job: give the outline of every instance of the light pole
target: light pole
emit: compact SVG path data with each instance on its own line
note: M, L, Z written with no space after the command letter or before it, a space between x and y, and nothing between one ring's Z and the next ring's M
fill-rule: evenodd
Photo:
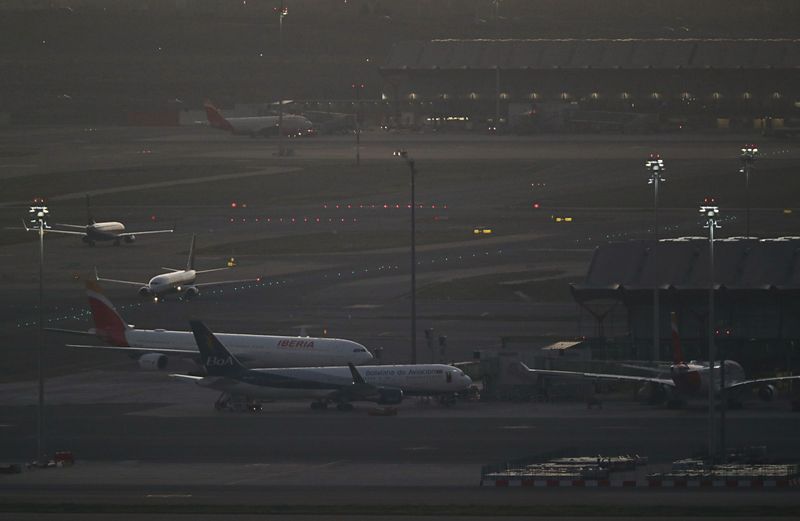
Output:
M708 385L709 389L708 438L708 447L709 455L712 460L716 457L715 409L716 391L714 368L716 356L714 338L715 334L714 325L714 230L721 227L718 223L719 208L713 205L714 198L706 198L699 211L705 220L704 228L709 229L709 283L708 306L708 340L709 370Z
M756 145L752 144L748 144L741 148L740 160L742 165L740 172L745 174L746 188L746 236L750 239L750 197L749 193L750 179L750 173L754 163L758 155L758 149Z
M279 18L279 65L280 73L276 76L281 77L284 73L284 64L283 43L282 30L284 17L288 15L288 8L284 5L284 1L281 0L277 13ZM278 156L284 156L285 152L283 142L282 124L283 116L283 87L282 82L279 78L278 83L278 92L279 96L278 103Z
M417 361L416 336L416 263L415 240L415 180L416 170L414 160L409 157L406 150L402 149L394 152L394 156L403 158L409 167L411 175L411 278L411 363L416 365Z
M654 237L653 254L654 287L653 296L653 343L651 357L652 360L660 360L660 350L659 307L660 303L659 286L659 273L657 259L657 249L659 241L658 216L658 191L660 183L666 181L662 174L665 172L665 165L659 154L651 154L649 159L645 164L649 173L648 184L652 184L654 188L654 226L653 233Z
M43 276L44 254L44 233L48 227L46 219L49 212L47 206L40 204L29 207L30 223L38 228L40 252L39 277L38 347L37 353L38 393L37 432L37 452L36 461L46 462L45 453L44 428L44 385L43 362L44 337L43 332ZM43 203L38 198L34 203Z
M362 82L355 82L351 85L355 92L355 126L356 148L356 166L360 166L360 92L365 88L365 84Z

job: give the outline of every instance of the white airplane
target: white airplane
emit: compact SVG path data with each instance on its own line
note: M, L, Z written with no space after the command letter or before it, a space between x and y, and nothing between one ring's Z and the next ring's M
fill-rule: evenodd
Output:
M236 135L263 136L277 136L279 131L279 116L261 116L226 118L221 113L217 107L209 100L205 100L204 106L210 127L229 131ZM280 124L280 130L285 136L300 137L315 135L315 131L312 122L303 116L292 114L283 114Z
M683 403L689 398L708 398L710 369L709 363L697 361L684 362L678 331L676 315L672 312L671 317L672 327L673 363L669 368L669 376L657 374L665 372L659 368L634 366L637 368L656 373L656 376L641 376L552 370L532 369L520 361L519 366L530 374L554 377L583 378L614 381L635 382L652 386L652 394L666 398L668 403L676 405ZM742 365L732 360L724 360L724 383L721 377L721 364L715 363L713 368L715 393L718 397L724 388L728 403L734 406L741 406L743 392L749 389L758 388L758 397L765 401L770 401L776 397L778 393L774 384L781 381L800 380L800 375L746 380Z
M94 336L109 344L105 346L68 344L69 347L94 349L124 352L138 356L139 367L145 370L158 370L166 368L170 357L198 357L199 353L193 334L189 331L179 331L138 329L126 323L95 281L86 281L87 295L95 327L88 331L82 331L48 328L49 331ZM371 361L374 356L362 345L349 339L221 333L218 337L227 343L241 361L251 367L297 367L344 364L350 363L363 364Z
M190 321L191 326L207 375L203 377L181 374L171 374L175 377L195 381L198 385L223 392L216 407L224 406L225 400L233 396L245 396L248 400L294 398L313 398L312 409L322 409L335 402L339 410L352 410L352 401L369 401L385 405L399 404L408 395L441 396L444 403L453 403L457 393L466 391L472 383L471 379L458 368L444 364L390 365L367 366L358 369L351 363L345 366L273 369L269 368L247 369L201 321Z
M131 232L126 231L124 224L115 221L99 222L95 221L90 211L89 196L86 196L87 204L88 222L86 225L64 224L54 224L53 226L68 228L72 228L72 230L63 230L51 227L46 227L44 231L48 233L57 233L81 236L82 241L90 246L94 246L96 242L103 241L113 241L114 246L119 246L122 241L129 243L133 243L138 235L169 233L173 232L173 229L154 230ZM29 228L23 220L26 231L37 231L36 226Z
M184 297L188 299L199 296L201 287L206 287L217 285L257 281L261 279L250 279L230 280L198 284L194 282L199 274L231 269L226 267L203 270L194 270L196 234L193 234L191 242L187 264L185 269L178 269L162 267L170 272L154 276L147 283L105 278L101 278L95 268L95 280L127 285L138 286L140 296L151 298L157 302L167 294L178 293L183 293Z

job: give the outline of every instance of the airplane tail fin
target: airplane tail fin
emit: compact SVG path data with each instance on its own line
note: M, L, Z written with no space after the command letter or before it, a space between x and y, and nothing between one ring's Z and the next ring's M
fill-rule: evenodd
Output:
M675 312L670 312L671 320L671 333L673 348L673 362L676 364L680 364L684 363L684 356L682 352L681 342L680 339L677 322L677 316Z
M95 327L96 334L104 340L118 347L128 347L128 343L125 335L126 331L134 329L131 325L126 324L111 302L105 295L97 282L89 279L86 283L87 295Z
M234 376L247 370L238 360L234 355L230 353L227 349L201 321L193 320L190 323L200 354L201 361L209 376Z
M223 116L217 108L210 100L206 99L204 102L204 107L209 125L212 127L230 131L233 132L233 127L229 121Z
M192 239L190 245L189 254L186 267L186 270L193 270L195 263L195 252L196 234L192 234Z

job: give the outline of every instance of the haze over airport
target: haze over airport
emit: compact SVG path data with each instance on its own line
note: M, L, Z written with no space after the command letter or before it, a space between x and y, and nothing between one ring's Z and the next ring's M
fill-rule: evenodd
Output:
M406 517L499 519L508 516L797 516L800 332L797 177L800 160L800 6L784 1L576 0L148 1L7 1L0 5L0 277L0 344L6 369L0 375L0 516L196 515L211 519L253 515L307 515L317 519Z

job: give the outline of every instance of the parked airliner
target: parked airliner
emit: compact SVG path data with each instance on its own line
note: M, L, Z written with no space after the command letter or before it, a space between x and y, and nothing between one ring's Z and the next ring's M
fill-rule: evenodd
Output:
M278 136L279 128L283 135L295 137L311 136L315 134L313 123L304 116L292 114L283 114L282 117L276 116L261 116L225 118L209 99L204 104L208 122L211 127L228 131L236 135L263 136Z
M352 410L352 401L369 401L386 405L399 404L406 395L443 396L450 403L455 400L456 394L467 390L473 381L457 367L439 364L399 365L380 365L357 368L352 364L344 366L275 369L269 368L247 369L201 321L190 321L191 326L207 375L203 377L175 373L171 376L195 381L198 385L220 391L224 394L217 403L217 407L223 406L226 398L233 396L245 396L250 400L292 398L313 398L312 409L326 408L330 403L336 403L339 410Z
M185 357L198 358L199 352L192 331L181 331L136 329L133 325L127 324L96 282L87 280L86 285L88 299L95 327L88 331L82 331L48 328L48 330L67 333L94 336L109 344L105 346L68 344L69 347L84 348L124 352L137 356L140 368L147 370L166 369L170 357ZM297 367L368 363L374 358L365 346L347 339L226 333L219 333L219 338L224 341L242 362L251 367Z
M127 285L138 286L140 296L151 298L157 302L166 295L174 293L182 293L185 298L190 299L200 295L200 288L217 285L258 281L260 279L247 279L212 282L199 284L195 283L196 277L199 274L230 269L226 267L203 270L194 270L196 235L193 235L190 246L189 255L185 269L163 268L169 270L169 273L165 273L154 276L147 283L105 278L101 278L95 269L95 280Z
M44 231L48 233L56 233L80 236L82 241L90 246L94 246L96 242L105 241L113 241L114 246L119 246L122 241L129 243L133 243L138 235L170 233L174 231L173 229L152 230L131 232L126 230L125 224L115 221L96 222L90 211L89 195L86 196L87 206L87 225L63 224L53 224L54 227L47 227ZM37 227L29 228L23 220L26 231L37 231ZM72 228L70 230L65 230L56 228L55 227Z
M652 393L667 399L669 403L678 405L690 398L707 398L709 391L709 379L710 367L709 363L696 361L685 362L682 351L675 313L671 313L672 323L673 363L669 368L669 376L642 376L536 369L532 369L520 361L519 366L530 374L554 377L574 377L603 380L636 382L652 386L658 392ZM727 401L732 405L737 406L741 404L743 391L757 387L759 398L768 402L777 396L777 390L773 384L784 381L800 380L800 375L794 376L773 377L747 380L742 365L732 360L724 360L724 383L721 378L722 366L715 362L713 371L715 391L717 395L724 389ZM661 369L636 366L637 369L660 373Z

